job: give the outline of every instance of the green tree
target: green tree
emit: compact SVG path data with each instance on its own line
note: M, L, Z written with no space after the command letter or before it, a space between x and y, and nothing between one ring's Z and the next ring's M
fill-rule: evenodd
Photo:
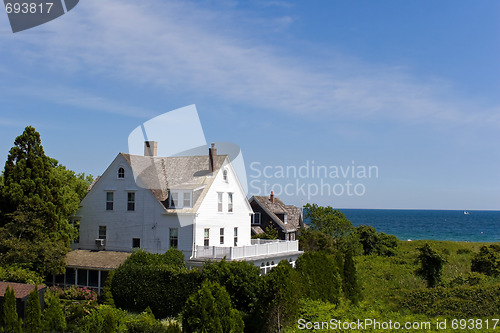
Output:
M354 230L352 223L347 219L343 213L338 210L334 210L331 206L324 207L309 203L304 206L304 218L310 220L310 227L314 230L320 231L332 237L336 246L340 248L340 242L350 233Z
M109 272L103 287L102 293L102 297L101 302L106 305L115 306L115 305L111 289L112 282L115 271L113 270Z
M244 261L236 261L228 262L224 259L219 262L209 262L204 265L202 272L202 279L219 283L227 290L236 309L247 313L251 313L256 304L262 285L262 279L259 268L252 264Z
M417 269L416 274L421 277L427 282L427 286L430 288L434 287L440 283L442 278L442 273L443 267L447 260L437 252L431 248L429 244L425 243L422 247L418 248L419 254L417 258L421 266Z
M183 321L183 329L189 332L212 332L216 333L221 332L243 332L244 325L240 313L235 309L232 306L230 297L225 288L216 282L204 281L200 289L189 297L187 301L182 315Z
M363 254L366 255L375 254L387 256L391 256L395 255L398 244L398 240L396 236L392 235L388 235L384 233L378 233L375 228L371 226L361 225L356 228L356 233L363 248Z
M44 331L49 332L63 332L67 327L65 318L63 310L58 296L49 291L45 293L45 302L46 308L43 314L43 319Z
M24 331L29 333L34 332L42 332L41 315L41 309L38 288L36 285L35 288L29 295L26 312L26 317L24 325Z
M7 286L4 296L3 313L4 333L21 333L22 321L18 316L17 312L16 299L14 290Z
M300 249L306 252L313 251L323 251L329 253L335 253L337 250L334 244L333 237L316 230L307 229L303 229L300 233L299 238L299 243Z
M69 221L70 217L74 214L87 190L91 177L86 177L82 174L77 176L54 160L45 155L39 133L32 127L28 126L21 135L17 137L12 148L9 153L3 175L3 184L0 188L0 263L4 265L15 264L35 271L43 275L63 272L64 266L64 257L69 249L70 241L76 237L76 230Z
M301 281L304 286L304 290L307 297L314 300L320 300L334 304L338 304L340 295L341 281L337 264L333 256L324 252L306 252L296 260L296 268L301 277Z
M343 273L342 279L343 281L343 288L344 296L348 299L354 304L358 304L361 299L361 291L354 259L353 249L349 247L344 254Z
M264 276L264 288L260 297L259 306L260 314L260 318L259 322L264 326L259 329L260 331L279 332L296 320L299 312L299 300L303 294L303 289L301 288L300 277L298 273L286 260L282 260L278 265L271 270L268 274Z
M271 225L268 225L265 229L264 233L263 234L259 234L252 236L252 238L257 239L267 239L274 240L278 238L278 230Z
M471 263L471 271L481 273L492 276L496 276L500 275L500 252L496 251L494 247L482 246L478 254L476 254Z

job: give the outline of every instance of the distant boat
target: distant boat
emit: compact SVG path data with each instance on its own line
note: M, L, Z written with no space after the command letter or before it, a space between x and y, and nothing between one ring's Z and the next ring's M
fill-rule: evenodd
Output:
M463 213L465 215L469 215L469 213L466 209Z

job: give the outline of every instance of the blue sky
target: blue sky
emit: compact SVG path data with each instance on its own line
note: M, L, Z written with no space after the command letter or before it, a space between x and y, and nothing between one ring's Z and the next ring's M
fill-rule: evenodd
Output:
M140 124L162 113L195 103L208 141L233 142L241 147L247 167L251 194L264 194L263 181L289 189L288 194L280 193L280 197L292 204L311 202L347 208L500 209L500 45L500 1L466 1L171 1L83 0L70 12L50 23L12 35L6 14L0 14L0 161L4 162L15 138L29 124L41 133L46 153L77 172L100 175L118 153L128 151L127 140L129 133ZM310 168L307 177L299 178L274 176L267 179L257 176L266 167L276 173L280 167L293 169L312 164L334 170L377 166L377 177L340 176L312 177ZM299 186L320 185L322 180L332 192L314 195L314 186L305 194ZM348 195L348 183L357 185L358 194Z

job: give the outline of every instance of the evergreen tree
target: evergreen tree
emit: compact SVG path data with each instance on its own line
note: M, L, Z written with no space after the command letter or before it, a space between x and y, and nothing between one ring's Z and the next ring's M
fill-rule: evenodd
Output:
M26 317L24 325L24 331L28 333L42 332L41 317L41 309L39 297L38 286L35 286L35 288L29 295L27 304Z
M12 148L9 153L3 176L3 183L0 187L0 265L16 264L21 267L33 270L42 275L53 273L62 273L65 265L64 257L69 249L70 241L77 236L76 230L69 221L70 217L75 213L81 200L86 193L89 183L92 179L82 174L77 176L54 160L45 155L39 134L33 127L27 126L22 135L17 137Z
M299 312L299 300L303 293L300 282L300 278L297 272L286 260L282 260L278 265L271 270L268 274L264 276L264 282L265 286L261 295L259 307L261 319L260 323L265 326L259 329L259 331L279 332L296 320Z
M18 316L17 311L16 300L14 290L7 286L4 296L3 313L4 333L21 333L22 320Z
M333 256L324 252L307 252L298 258L296 264L296 268L301 277L301 281L304 286L306 296L311 299L324 301L334 304L338 304L340 295L341 281L339 273L339 269L335 259Z
M59 300L58 296L50 292L46 292L45 296L45 300L46 308L43 315L43 324L45 332L63 332L66 328L66 322L62 307Z
M358 280L357 273L353 256L353 251L350 247L344 254L343 273L343 286L344 296L348 299L354 304L358 304L361 299L361 289Z
M232 307L230 297L225 288L216 282L204 281L200 289L189 297L185 305L182 317L183 319L183 330L190 332L211 332L216 333L243 332L244 325L240 313Z

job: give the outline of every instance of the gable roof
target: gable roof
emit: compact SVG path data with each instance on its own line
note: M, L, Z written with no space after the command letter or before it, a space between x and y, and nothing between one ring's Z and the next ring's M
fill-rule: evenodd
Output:
M285 205L282 200L274 196L274 204L268 196L254 196L250 199L250 203L254 201L267 212L270 217L281 227L284 232L290 232L295 231L301 227L302 217L301 211L298 207L291 205ZM277 216L283 214L287 214L287 224Z
M227 159L227 155L216 155L216 167L213 173L208 169L209 165L209 155L195 156L156 157L126 154L120 153L133 170L137 185L144 188L150 189L155 198L161 203L167 212L176 213L192 213L196 212L203 199L214 180L217 174ZM170 189L201 190L200 194L193 197L192 208L173 209L169 209L168 201Z
M17 298L24 298L28 296L30 292L31 292L35 289L35 285L29 284L20 283L8 282L0 282L0 297L4 297L7 286L14 290L15 296ZM39 291L46 287L43 285L39 285L38 288Z

